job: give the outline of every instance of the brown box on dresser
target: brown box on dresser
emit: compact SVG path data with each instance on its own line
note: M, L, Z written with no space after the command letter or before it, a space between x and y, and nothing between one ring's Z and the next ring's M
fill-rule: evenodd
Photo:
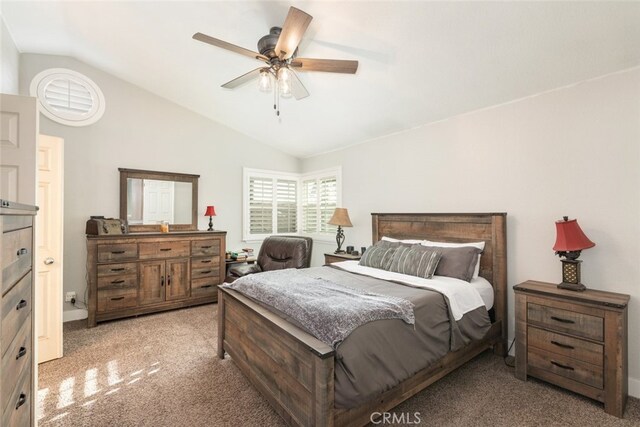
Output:
M515 286L516 377L524 381L530 375L604 403L605 412L619 417L623 416L628 393L627 348L627 317L628 295L594 290L580 292L558 289L556 284L533 281L528 281Z
M217 286L223 282L225 274L224 261L226 232L185 231L183 232L159 233L154 232L117 235L87 236L88 308L88 325L93 328L98 322L217 301Z
M35 359L33 352L35 339L33 307L34 297L34 277L33 273L34 251L34 216L37 211L37 207L0 200L0 232L2 237L0 247L0 256L2 267L0 282L0 427L21 427L35 424Z

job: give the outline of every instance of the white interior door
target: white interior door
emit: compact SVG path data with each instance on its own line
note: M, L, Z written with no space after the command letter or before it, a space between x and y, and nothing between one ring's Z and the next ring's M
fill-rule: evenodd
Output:
M34 205L36 200L36 147L38 123L38 115L36 98L30 97L0 94L0 198L11 201Z
M157 180L147 180L145 179L143 183L144 191L143 200L143 224L150 224L161 221L167 221L174 224L174 182Z
M37 159L38 175L38 188L36 202L40 209L36 218L36 290L35 319L36 324L38 363L62 357L63 353L63 321L62 317L63 305L63 150L63 139L40 134L38 141Z

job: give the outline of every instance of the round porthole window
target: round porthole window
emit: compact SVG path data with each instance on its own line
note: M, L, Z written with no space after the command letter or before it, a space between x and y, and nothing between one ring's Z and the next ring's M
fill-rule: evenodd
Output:
M104 113L105 107L104 95L100 89L91 79L80 73L67 69L56 68L45 70L36 75L30 84L30 93L39 100L40 110L45 116L61 124L72 126L86 126L94 123L100 119Z

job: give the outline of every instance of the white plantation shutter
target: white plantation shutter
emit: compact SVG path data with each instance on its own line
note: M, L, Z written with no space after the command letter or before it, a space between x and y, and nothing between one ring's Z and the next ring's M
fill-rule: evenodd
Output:
M318 233L335 233L337 227L327 224L333 214L338 203L337 180L337 176L325 177L302 180L301 198L302 218L302 232L311 234Z
M47 84L44 90L44 96L49 105L58 111L72 112L78 114L85 114L89 112L93 105L93 98L89 90L84 86L70 79L58 78Z
M297 233L297 180L284 180L278 179L276 186L277 222L277 233Z
M249 177L249 224L250 234L271 234L273 231L273 178Z

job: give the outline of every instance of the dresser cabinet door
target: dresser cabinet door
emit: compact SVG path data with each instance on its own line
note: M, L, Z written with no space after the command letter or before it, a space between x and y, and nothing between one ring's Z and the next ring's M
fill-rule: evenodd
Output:
M190 295L189 259L179 259L177 260L170 260L166 261L167 280L166 293L166 301L186 298Z
M165 274L165 260L160 261L149 261L140 263L140 278L139 301L139 305L145 305L163 302L165 299L165 283L166 279Z

